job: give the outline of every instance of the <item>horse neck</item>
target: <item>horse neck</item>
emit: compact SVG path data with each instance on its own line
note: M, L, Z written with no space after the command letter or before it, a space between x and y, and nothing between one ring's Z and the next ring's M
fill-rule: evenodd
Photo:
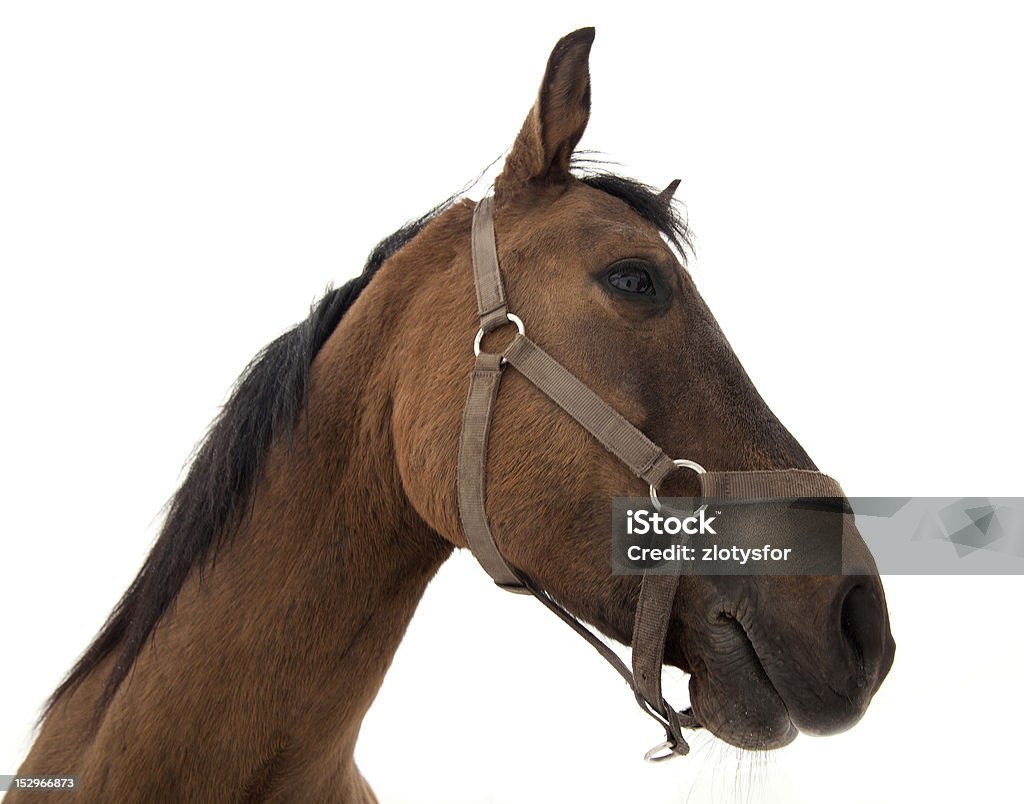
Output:
M316 357L311 374L307 409L291 439L281 439L271 449L244 523L202 571L191 575L111 703L94 737L77 757L66 753L69 732L86 733L90 704L101 685L104 665L50 715L25 768L60 760L95 780L101 778L109 800L142 796L140 785L152 784L154 796L189 786L180 774L185 767L199 785L216 778L219 790L204 789L213 798L261 797L356 800L365 787L351 759L360 724L376 694L428 581L453 549L417 516L405 497L391 441L389 368L377 356L389 347L382 323L390 312L375 303L372 283Z
M255 494L251 518L234 543L236 571L222 582L218 611L223 613L220 633L237 632L239 612L254 626L244 629L239 659L254 669L245 676L250 688L233 696L239 701L262 695L267 730L342 767L349 767L358 731L430 579L453 549L419 518L405 497L392 442L389 364L379 356L390 347L384 324L393 313L372 286L346 315L313 364L307 411L291 441L278 444L268 459L267 471ZM211 608L203 601L194 613L200 618ZM219 557L210 581L220 569Z
M291 444L278 445L255 497L249 545L241 537L237 552L252 556L249 583L226 589L225 609L237 614L236 594L251 588L252 612L262 611L268 628L252 635L273 667L276 691L294 701L292 728L304 729L309 743L328 741L350 756L361 721L373 700L429 580L453 549L418 517L406 499L394 457L386 367L376 365L375 349L384 348L373 306L353 308L315 362L311 380L308 411Z

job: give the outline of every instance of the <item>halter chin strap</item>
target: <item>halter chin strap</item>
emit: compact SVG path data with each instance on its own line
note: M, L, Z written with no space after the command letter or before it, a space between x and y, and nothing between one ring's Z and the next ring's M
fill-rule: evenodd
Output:
M494 200L490 195L479 202L473 215L472 254L480 327L474 346L476 358L464 414L458 461L458 493L460 518L469 548L498 586L512 592L532 594L594 647L631 687L641 708L665 727L667 740L647 753L646 758L653 761L689 753L682 731L700 727L690 709L679 713L662 697L661 678L668 627L680 575L645 574L641 582L633 630L631 671L610 647L521 571L509 564L499 550L488 525L485 488L488 434L501 377L506 364L514 367L589 432L636 475L650 486L652 501L658 506L657 488L678 465L697 471L703 497L843 497L843 493L834 479L814 471L792 469L742 472L708 472L692 461L675 461L525 334L524 322L508 311L499 266L493 222ZM519 332L500 355L480 351L481 341L486 334L511 322Z

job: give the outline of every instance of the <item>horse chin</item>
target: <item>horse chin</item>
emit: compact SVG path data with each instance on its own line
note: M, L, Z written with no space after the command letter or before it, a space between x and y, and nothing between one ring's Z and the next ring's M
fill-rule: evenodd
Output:
M692 677L690 683L691 706L698 721L711 733L725 742L742 749L753 751L765 751L784 747L795 739L799 732L790 719L781 697L772 689L760 693L734 688L727 692L724 685L703 685L697 677Z
M715 635L713 652L692 663L689 687L691 705L697 721L710 732L727 743L746 750L762 751L780 748L792 742L799 732L792 720L782 696L769 678L752 644L737 622L722 625L721 633Z

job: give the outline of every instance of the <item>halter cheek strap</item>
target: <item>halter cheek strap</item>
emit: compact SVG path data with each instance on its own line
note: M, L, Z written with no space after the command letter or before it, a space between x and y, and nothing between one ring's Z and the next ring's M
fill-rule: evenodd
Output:
M486 472L488 435L499 384L506 364L515 368L590 433L637 476L649 485L652 502L660 508L656 489L677 466L697 471L703 497L844 496L835 480L817 472L796 469L746 472L706 472L697 462L673 459L527 336L522 320L508 311L499 266L493 222L494 197L488 196L479 202L473 216L472 253L480 327L474 345L476 359L464 413L458 460L458 493L460 518L469 548L498 586L513 592L532 594L595 648L625 680L634 693L641 708L665 727L667 740L647 753L646 759L654 761L688 753L689 747L681 731L699 727L690 710L678 713L662 697L661 678L667 632L680 576L647 574L642 578L634 623L631 669L598 637L527 576L507 562L495 543L486 515ZM517 334L501 355L482 352L480 347L484 334L511 323L517 326Z

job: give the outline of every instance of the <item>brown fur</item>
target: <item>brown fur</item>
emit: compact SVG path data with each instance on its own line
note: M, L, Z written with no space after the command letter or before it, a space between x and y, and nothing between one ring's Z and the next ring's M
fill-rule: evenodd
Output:
M469 250L472 205L462 201L441 215L383 266L314 360L302 438L273 444L247 518L201 581L194 570L94 729L90 725L109 660L57 701L20 773L80 773L79 801L374 801L352 759L357 733L427 583L454 547L464 547L456 506L456 455L476 318ZM497 184L496 232L508 299L534 339L657 442L712 469L809 468L814 465L757 394L694 286L659 232L623 202L571 178L567 162L590 114L587 59L593 32L571 34L556 47L538 97ZM694 710L712 732L737 745L760 749L786 743L800 729L825 732L848 726L860 716L893 659L881 584L863 544L853 544L863 576L835 578L683 579L667 650L670 661L690 671ZM488 508L493 530L505 555L582 618L628 643L638 589L637 578L608 576L608 523L611 497L644 492L634 477L584 431L513 370L508 372L495 411L488 468ZM666 278L666 298L649 305L616 296L600 281L604 268L623 257L644 257ZM865 599L856 650L841 624L845 602L855 587ZM14 804L30 796L16 792L7 799Z

